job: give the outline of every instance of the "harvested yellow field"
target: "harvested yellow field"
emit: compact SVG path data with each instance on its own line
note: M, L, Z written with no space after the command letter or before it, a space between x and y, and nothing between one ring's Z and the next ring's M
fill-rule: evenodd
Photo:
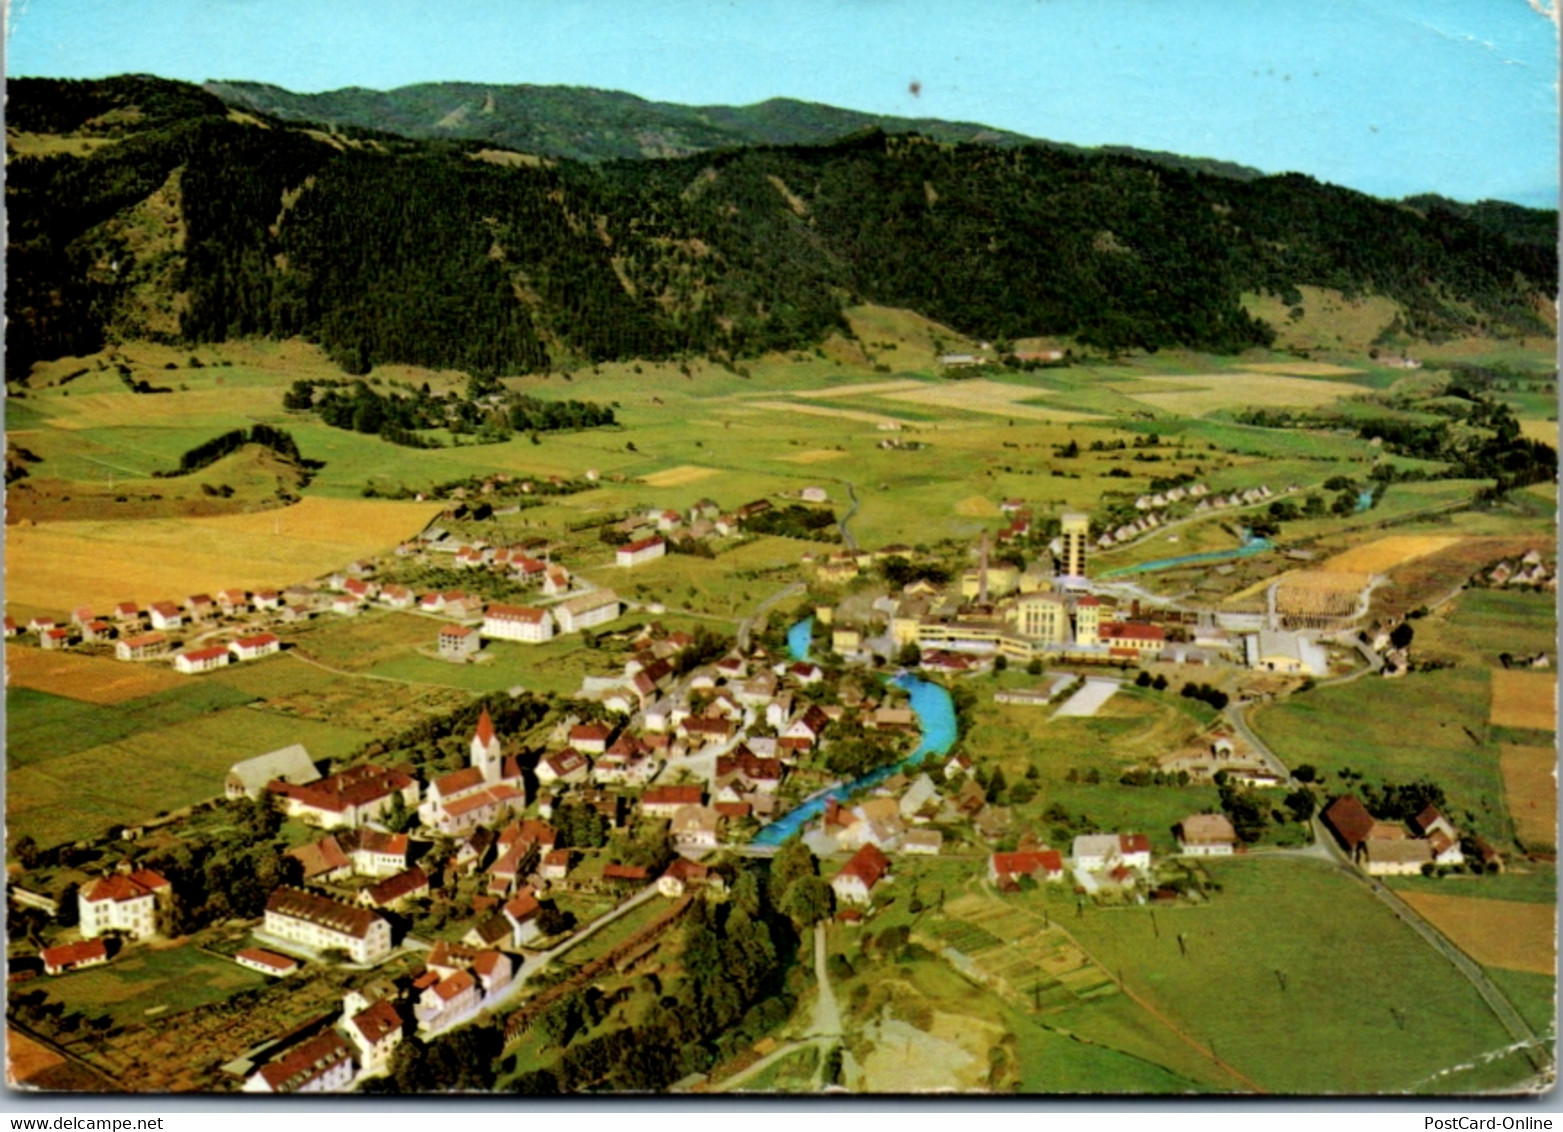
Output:
M881 395L884 399L965 411L1034 420L1064 421L1101 419L1099 415L1024 403L1049 396L1049 391L1026 386L1007 384L984 379L973 379L935 384L919 383L916 388Z
M782 458L788 462L809 465L831 461L843 458L848 454L844 451L833 449L813 449Z
M972 496L961 500L954 506L957 514L969 517L995 517L1001 514L1000 508L985 496Z
M1484 966L1550 975L1556 972L1556 905L1452 896L1416 891L1403 891L1396 893L1472 958Z
M1555 446L1559 445L1559 427L1557 421L1533 420L1519 420L1521 435L1527 439L1538 441Z
M115 704L181 686L188 679L165 667L122 662L77 654L44 651L27 646L8 644L5 651L8 679L11 684L54 695L99 704Z
M1323 563L1321 568L1330 571L1377 574L1385 573L1397 566L1450 548L1462 540L1457 536L1432 536L1402 535L1382 538L1335 555Z
M1557 838L1557 806L1556 751L1550 747L1506 745L1501 748L1500 765L1508 811L1514 822L1519 841L1528 847L1554 846Z
M1556 731L1556 675L1548 672L1494 670L1491 674L1491 699L1490 722L1497 726L1531 730Z
M1299 361L1244 365L1243 370L1264 374L1298 375L1303 376L1334 376L1357 375L1360 371L1352 368L1326 363Z
M120 601L182 600L186 595L229 587L278 587L317 576L357 558L387 550L419 531L442 510L440 504L310 497L291 507L252 513L199 518L128 521L72 521L8 527L6 543L7 600L23 606L61 611L83 605L104 608Z
M800 414L841 419L877 425L886 424L902 427L915 423L905 419L850 409L839 409L782 401L753 401L746 404L757 408L785 414Z
M654 487L663 488L681 486L700 481L719 474L719 470L695 465L682 465L640 477L643 482Z
M1158 385L1171 384L1180 387L1180 392L1147 392L1128 390L1123 391L1135 399L1171 412L1197 416L1221 409L1261 407L1314 407L1330 403L1344 396L1361 394L1360 388L1342 383L1312 380L1276 374L1232 371L1224 373L1195 375L1160 375L1155 379Z
M903 379L878 382L867 382L802 392L797 395L813 398L824 398L847 397L866 395L880 395L918 389L926 387L926 383L914 380Z

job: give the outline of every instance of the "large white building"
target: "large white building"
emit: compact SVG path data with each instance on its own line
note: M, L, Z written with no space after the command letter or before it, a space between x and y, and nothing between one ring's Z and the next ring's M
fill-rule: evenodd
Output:
M255 1072L246 1081L242 1091L249 1093L301 1093L346 1092L355 1078L356 1068L352 1050L339 1034L332 1031L303 1042Z
M370 910L342 903L302 889L283 887L274 891L268 900L264 920L264 930L272 936L318 951L337 949L344 951L357 963L376 962L390 953L392 944L390 924Z
M481 636L531 643L539 643L549 641L554 634L554 619L548 610L532 607L496 604L489 607L485 613L481 631Z
M621 602L612 590L598 590L561 602L552 609L561 633L570 633L615 620L620 614Z
M659 537L652 536L619 547L616 552L616 564L621 567L632 567L665 556L667 548L665 540Z
M121 932L135 939L145 939L156 934L156 907L161 896L170 891L170 884L164 877L150 870L143 869L128 873L116 873L83 886L78 892L79 927L83 937L89 939L111 931Z

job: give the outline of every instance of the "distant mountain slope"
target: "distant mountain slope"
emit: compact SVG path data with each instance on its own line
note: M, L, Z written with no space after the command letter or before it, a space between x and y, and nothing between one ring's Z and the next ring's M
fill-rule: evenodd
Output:
M10 85L8 135L7 378L24 378L35 360L96 351L108 337L197 342L247 336L306 337L323 345L349 373L393 361L505 375L602 359L700 354L731 360L817 344L846 325L843 308L862 302L909 309L976 338L1060 336L1095 349L1190 347L1228 353L1273 340L1273 329L1244 311L1242 295L1257 293L1292 303L1300 285L1393 299L1403 336L1544 334L1557 280L1556 252L1538 236L1557 225L1556 213L1406 207L1296 175L1236 180L1120 156L1027 145L948 144L870 129L828 145L732 148L675 159L510 164L485 159L485 143L326 133L234 111L198 88L140 76L85 82L19 81Z
M915 133L944 142L973 142L1003 146L1046 144L1073 152L1087 152L1078 147L1048 142L978 124L879 115L780 97L749 106L691 106L650 101L627 93L580 87L454 83L417 84L384 92L354 87L316 94L299 94L266 84L236 81L208 81L204 88L230 104L285 120L364 128L420 139L468 139L523 152L590 162L612 159L678 157L715 149L762 145L820 145L872 127L891 133ZM1257 170L1229 162L1108 146L1100 152L1142 157L1159 163L1244 179L1263 175Z

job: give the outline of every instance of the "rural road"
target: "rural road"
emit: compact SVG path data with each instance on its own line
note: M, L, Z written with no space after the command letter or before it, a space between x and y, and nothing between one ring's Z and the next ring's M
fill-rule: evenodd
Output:
M838 1005L829 980L826 964L827 951L825 925L816 924L814 936L814 954L818 994L808 1032L802 1038L785 1043L743 1070L718 1084L712 1092L725 1092L738 1088L776 1062L806 1047L815 1046L820 1054L812 1087L817 1091L825 1086L821 1079L829 1051L841 1042L842 1029Z
M857 541L848 528L848 521L859 511L860 503L856 493L855 484L844 480L838 480L846 487L851 506L838 522L838 527L841 533L843 542L847 550L855 552L858 548Z
M804 582L794 582L759 603L753 612L740 623L737 634L737 646L740 651L747 652L753 627L760 619L774 607L787 599L801 595L808 590Z
M1286 780L1290 780L1290 769L1259 738L1251 728L1246 717L1245 705L1233 703L1224 709L1224 713L1234 730L1263 760L1270 771Z

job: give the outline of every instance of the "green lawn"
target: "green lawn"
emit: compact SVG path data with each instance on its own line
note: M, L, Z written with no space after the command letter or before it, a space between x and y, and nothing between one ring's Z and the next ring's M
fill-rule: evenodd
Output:
M71 973L40 984L54 998L65 1002L68 1011L78 1011L90 1018L110 1013L118 1026L135 1026L147 1021L147 1011L162 1006L167 1008L160 1013L176 1013L227 999L242 991L258 988L270 982L267 977L189 946L161 949L133 947L106 966Z
M1081 919L1063 906L1073 898L1052 896L1065 927L1100 961L1126 978L1129 989L1175 1020L1180 1029L1271 1092L1297 1094L1332 1092L1368 1093L1411 1089L1441 1070L1506 1044L1506 1034L1464 978L1353 879L1316 862L1280 859L1212 861L1208 871L1221 888L1208 906L1168 906L1152 909L1089 912Z

